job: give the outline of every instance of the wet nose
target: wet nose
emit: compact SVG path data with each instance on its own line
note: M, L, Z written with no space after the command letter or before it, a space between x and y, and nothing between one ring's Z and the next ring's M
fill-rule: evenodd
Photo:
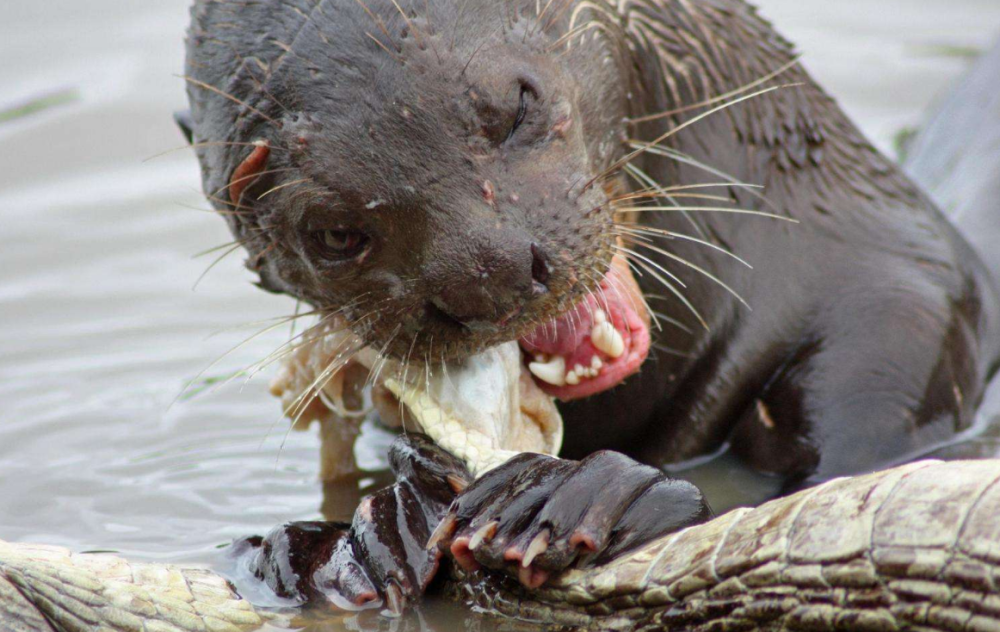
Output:
M495 331L505 326L522 312L527 301L547 293L551 271L548 254L540 244L531 243L514 251L481 253L470 263L469 270L459 278L452 278L445 281L437 294L431 301L433 306L453 320L474 331Z

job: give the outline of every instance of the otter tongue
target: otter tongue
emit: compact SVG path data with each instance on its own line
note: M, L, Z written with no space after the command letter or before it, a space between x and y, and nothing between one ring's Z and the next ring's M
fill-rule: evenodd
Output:
M641 305L637 287L626 267L614 265L601 284L601 289L589 295L575 307L552 322L539 328L520 341L530 370L539 386L547 393L562 400L571 400L586 397L614 387L639 370L649 351L650 337L648 324L638 311Z

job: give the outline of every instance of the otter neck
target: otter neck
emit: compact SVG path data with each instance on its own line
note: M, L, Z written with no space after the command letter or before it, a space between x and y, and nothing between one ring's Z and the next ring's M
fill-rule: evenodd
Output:
M664 144L737 180L765 186L769 193L792 195L798 186L834 190L848 184L865 189L857 192L870 197L873 191L888 190L895 196L916 197L918 193L863 136L833 101L796 62L795 50L744 0L630 0L622 12L631 36L638 79L632 117L641 120L661 112L686 111L631 126L631 137L649 140L724 103L770 88L777 89L748 99L711 116L670 138ZM691 107L724 95L734 95L701 107ZM760 81L780 71L772 80ZM705 173L708 179L719 177Z

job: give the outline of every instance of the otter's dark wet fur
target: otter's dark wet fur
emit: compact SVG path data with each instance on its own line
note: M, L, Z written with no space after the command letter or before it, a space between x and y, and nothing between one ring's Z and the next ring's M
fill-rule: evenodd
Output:
M923 451L970 426L985 383L1000 357L1000 305L993 282L970 248L915 184L867 141L832 100L796 65L761 87L794 84L735 104L650 146L650 142L724 101L691 107L743 89L795 61L792 48L743 0L540 0L501 2L493 0L306 0L242 2L199 0L193 9L188 68L195 134L207 193L223 197L232 174L250 151L243 143L266 139L272 148L267 170L244 195L230 221L265 289L288 293L325 309L341 309L368 342L397 356L454 357L520 336L592 291L615 251L614 237L625 237L648 302L667 318L643 372L613 391L565 406L568 456L615 448L649 463L671 463L711 451L726 442L753 467L785 477L790 487L875 468ZM349 265L324 263L310 243L312 231L341 225L362 227L374 236L368 257ZM733 252L754 265L750 271L708 247L645 229L682 233ZM617 199L620 192L651 186L690 188L646 200ZM698 208L747 209L794 219L796 223ZM679 259L722 279L753 307L751 313L728 291ZM528 115L512 136L524 92ZM634 205L638 226L620 224ZM691 207L686 213L648 208ZM618 161L641 148L626 167Z

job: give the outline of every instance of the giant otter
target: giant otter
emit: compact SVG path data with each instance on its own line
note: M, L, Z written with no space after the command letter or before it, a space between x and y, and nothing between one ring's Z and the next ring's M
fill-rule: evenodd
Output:
M565 456L581 462L525 457L495 470L462 495L434 536L464 565L512 568L529 587L542 584L550 573L601 555L634 500L670 482L653 467L710 453L725 443L752 468L782 477L789 491L842 475L864 472L918 455L969 427L986 382L1000 359L1000 301L993 281L970 247L919 189L868 141L795 61L793 50L744 0L266 0L250 3L196 1L188 46L190 117L182 117L202 164L205 191L229 222L264 290L288 294L347 320L367 344L395 357L430 363L459 358L503 341L520 340L530 368L547 391L561 399L567 430ZM681 506L691 522L709 515L696 489L631 515L631 530L649 537L678 526L665 504Z

